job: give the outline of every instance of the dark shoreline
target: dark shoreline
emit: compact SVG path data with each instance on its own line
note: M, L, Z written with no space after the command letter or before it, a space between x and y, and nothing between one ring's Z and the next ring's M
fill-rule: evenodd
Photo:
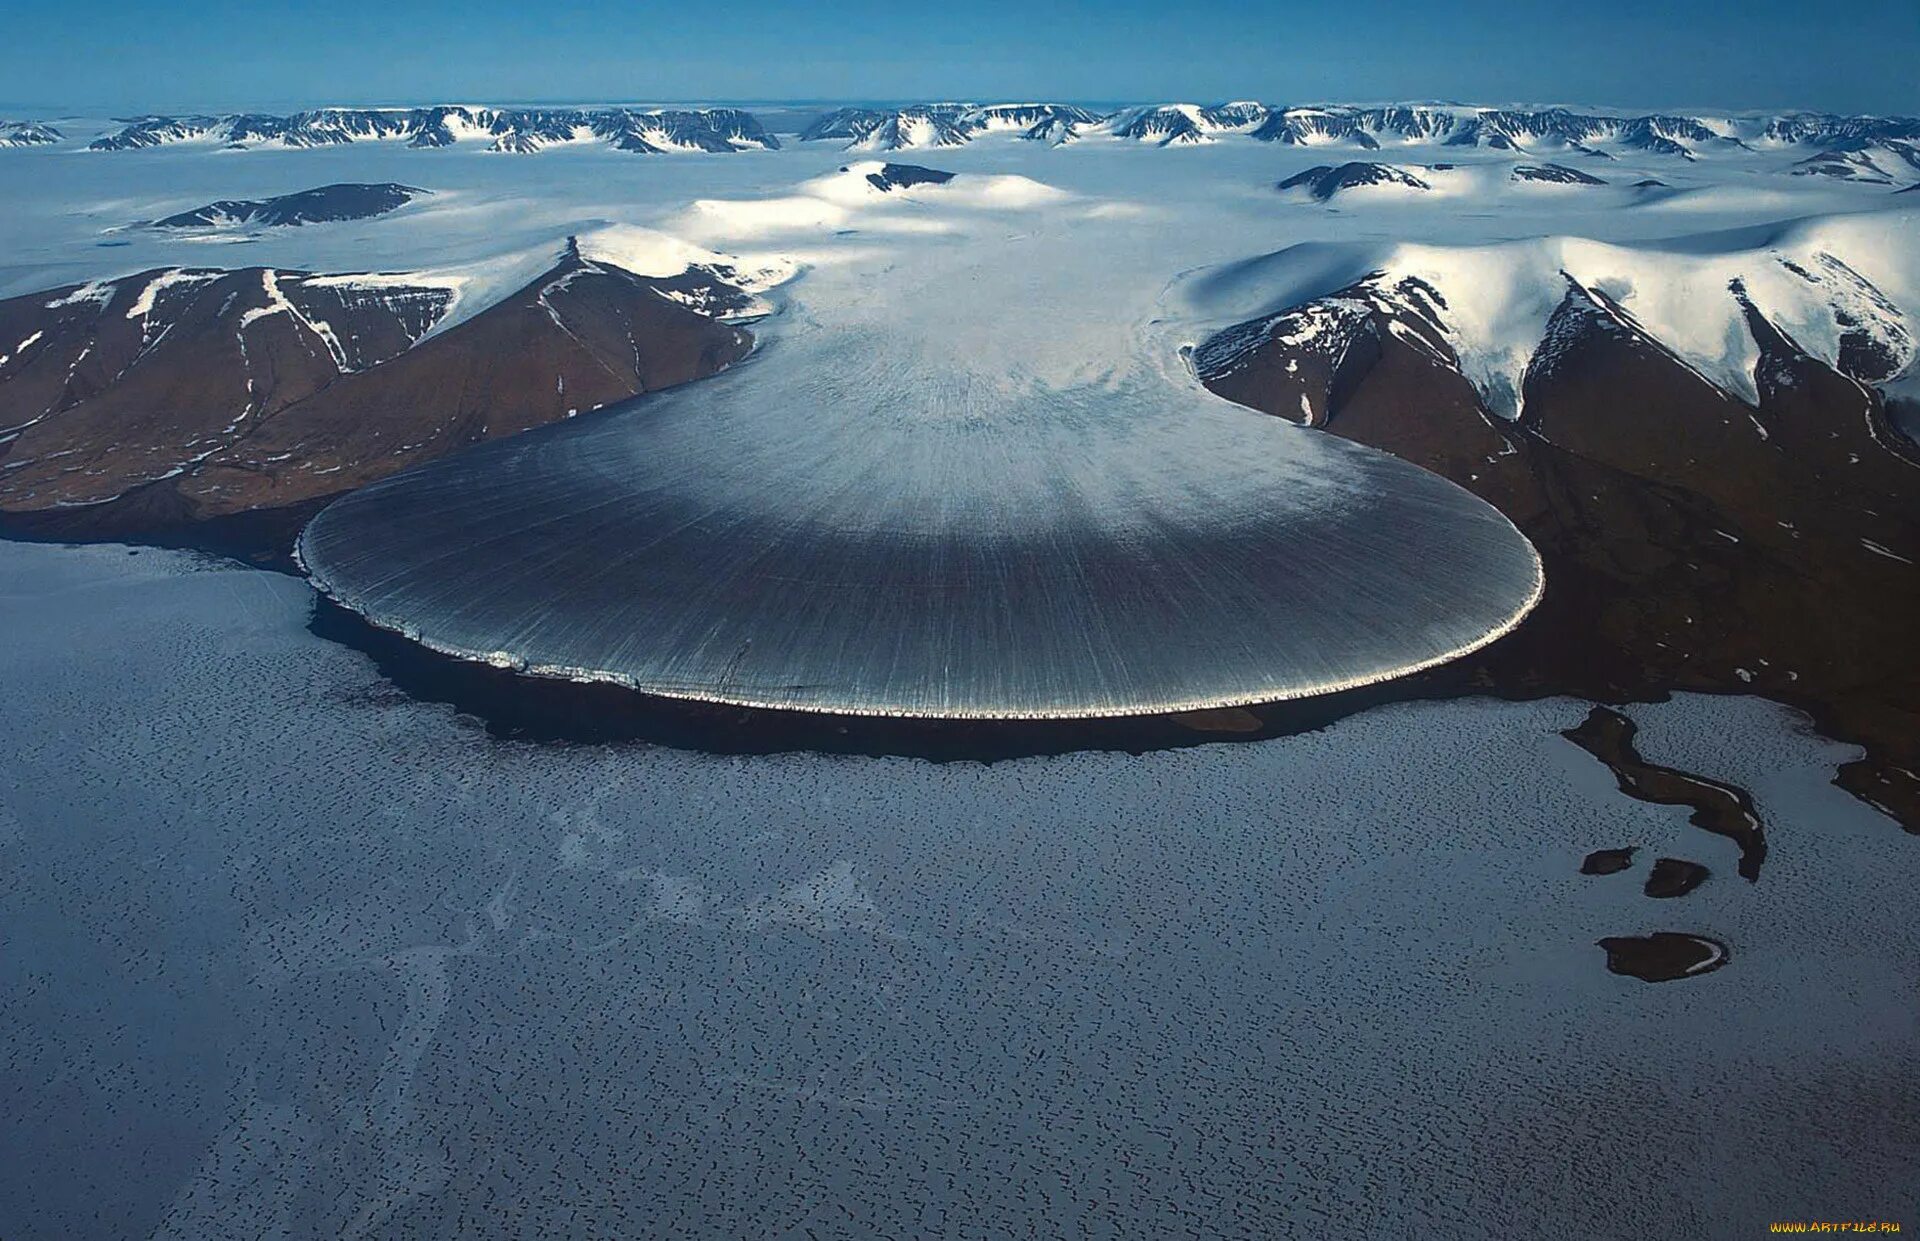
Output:
M233 560L247 566L303 577L293 554L294 541L308 520L335 497L327 496L284 509L257 510L197 521L173 510L172 496L149 485L105 504L29 512L0 512L0 539L29 543L71 545L111 543L206 553Z
M1369 686L1304 699L1174 715L1055 720L936 720L781 711L657 697L615 685L533 677L443 654L369 622L317 592L308 631L372 658L381 677L410 699L446 705L477 722L492 738L550 744L642 744L734 755L806 752L980 763L1089 751L1143 753L1225 742L1258 741L1319 731L1355 714L1394 703L1478 697L1510 702L1561 696L1612 706L1668 701L1673 692L1760 696L1801 713L1819 735L1856 745L1810 704L1707 685L1577 685L1541 678L1525 652L1537 642L1579 641L1575 635L1544 633L1556 623L1550 610L1538 608L1502 639L1455 662ZM136 492L108 505L32 514L0 513L0 540L65 545L110 543L195 552L306 580L292 552L298 532L333 496L278 510L258 510L197 522L181 519ZM1915 834L1920 828L1898 799L1877 800L1856 786L1871 776L1878 765L1865 758L1842 766L1833 782Z
M1318 731L1359 713L1394 703L1479 698L1518 703L1562 696L1591 704L1595 710L1669 701L1674 693L1763 698L1803 716L1803 726L1824 738L1860 746L1814 704L1709 684L1631 686L1576 684L1539 677L1526 656L1531 643L1578 638L1551 632L1556 618L1538 609L1496 642L1452 663L1372 685L1303 699L1169 715L1053 720L939 720L794 712L664 698L615 685L530 676L437 652L368 621L317 592L310 632L371 657L382 677L414 700L441 703L477 720L494 738L565 744L643 743L726 754L813 752L983 762L1088 751L1142 753L1224 742L1260 741ZM1920 834L1920 818L1898 799L1877 800L1856 787L1880 768L1871 755L1839 766L1832 782L1912 834ZM1756 877L1759 853L1741 867L1749 881ZM1749 808L1746 791L1727 789ZM1753 854L1753 841L1742 843L1743 854Z
M382 629L324 596L317 596L309 632L369 656L382 677L413 700L443 703L476 720L495 738L561 744L643 743L723 754L808 752L982 763L1086 751L1149 752L1226 741L1250 741L1317 731L1363 710L1411 698L1455 697L1469 690L1410 692L1407 682L1393 682L1283 703L1172 715L1056 720L942 720L783 711L658 697L616 685L536 677L435 652L393 631Z
M369 656L381 676L409 698L446 705L478 721L493 738L560 744L640 743L726 754L813 752L984 762L1085 751L1149 752L1226 741L1254 741L1318 731L1354 714L1393 702L1500 694L1472 683L1471 670L1459 664L1334 694L1250 707L1165 715L1063 720L930 720L781 711L658 697L610 684L538 678L436 652L366 620L317 592L309 632ZM110 543L197 552L306 580L292 552L300 528L334 496L289 509L253 511L199 522L180 520L136 492L107 505L31 514L0 514L0 540L67 545Z

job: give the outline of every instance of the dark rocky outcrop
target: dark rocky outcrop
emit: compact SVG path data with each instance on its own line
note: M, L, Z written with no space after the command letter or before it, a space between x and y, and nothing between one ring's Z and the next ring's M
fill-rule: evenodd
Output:
M282 227L366 219L391 212L429 192L395 183L337 183L260 200L222 200L153 221L152 227L172 229L247 227Z
M1588 854L1581 864L1580 874L1592 876L1602 876L1620 873L1631 867L1635 848L1629 846L1596 850Z
M908 164L885 163L877 172L868 174L865 179L876 189L884 193L920 185L935 185L944 184L952 180L955 173ZM843 167L842 172L850 171Z
M1664 805L1684 805L1692 808L1691 823L1733 841L1740 849L1739 873L1751 882L1758 881L1767 850L1763 826L1750 796L1742 789L1679 770L1646 762L1634 747L1635 724L1623 714L1605 707L1596 705L1583 723L1563 735L1602 761L1614 772L1620 790L1642 801Z
M1281 191L1302 190L1318 201L1328 201L1341 192L1368 186L1395 186L1424 191L1432 189L1428 182L1408 172L1390 165L1362 162L1350 162L1338 166L1319 165L1280 181L1275 187Z
M1710 875L1707 867L1687 860L1664 857L1657 859L1645 883L1644 892L1649 897L1668 899L1685 896L1700 886Z
M1602 186L1608 184L1605 180L1566 166L1555 164L1518 164L1511 170L1510 179L1517 182L1590 186Z
M1607 967L1610 972L1650 982L1662 982L1700 976L1726 965L1730 955L1725 945L1703 936L1674 932L1656 932L1648 935L1608 937L1597 942L1606 953Z

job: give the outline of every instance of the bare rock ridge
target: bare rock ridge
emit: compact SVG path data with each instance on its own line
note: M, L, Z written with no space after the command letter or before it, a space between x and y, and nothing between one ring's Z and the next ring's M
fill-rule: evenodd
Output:
M213 229L243 227L285 227L366 219L391 212L430 192L396 183L337 183L258 200L220 200L153 221L151 227L167 229Z
M1911 639L1911 618L1920 612L1920 459L1890 425L1877 384L1901 363L1897 323L1870 324L1871 288L1840 319L1851 323L1832 363L1819 360L1757 310L1737 279L1731 286L1759 352L1751 401L1710 382L1603 292L1572 277L1512 400L1496 403L1463 372L1445 289L1414 278L1376 277L1217 334L1194 351L1195 368L1205 385L1225 398L1394 453L1449 478L1500 508L1541 551L1549 587L1536 613L1505 641L1472 657L1463 674L1471 684L1508 694L1569 693L1613 703L1681 690L1757 693L1807 710L1831 735L1865 745L1868 758L1843 770L1840 782L1920 832L1920 648ZM1809 280L1859 279L1837 266L1795 270Z
M586 256L571 241L563 255L529 283L465 318L454 314L457 290L424 275L329 276L259 267L234 270L170 268L0 302L0 339L13 346L0 356L0 512L40 514L118 504L183 521L296 505L353 488L475 442L505 436L636 395L713 374L750 352L749 332L713 318L750 300L711 269L693 268L669 278L643 276Z

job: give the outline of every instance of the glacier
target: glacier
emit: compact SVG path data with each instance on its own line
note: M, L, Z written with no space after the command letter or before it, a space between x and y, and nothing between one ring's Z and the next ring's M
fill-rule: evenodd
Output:
M878 165L856 164L768 200L702 202L668 225L715 247L738 239L817 247L767 332L763 356L726 375L469 452L343 496L309 524L298 550L317 586L345 605L436 650L554 677L613 682L658 695L832 713L950 718L1070 718L1153 713L1288 699L1378 682L1464 654L1511 629L1543 589L1538 556L1505 517L1454 485L1396 459L1230 406L1199 389L1167 325L1143 324L1144 340L1077 349L1062 325L1085 315L1106 282L1092 273L1139 234L1137 223L1025 178L971 178L882 190L869 180Z

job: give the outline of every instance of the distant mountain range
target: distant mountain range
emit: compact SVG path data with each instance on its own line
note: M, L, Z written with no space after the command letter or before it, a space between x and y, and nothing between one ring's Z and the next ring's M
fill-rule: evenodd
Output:
M1565 108L1507 109L1455 105L1321 106L1280 107L1251 100L1209 105L1178 103L1144 105L1098 115L1072 105L936 103L894 109L842 108L826 114L799 135L802 141L843 139L851 149L880 150L961 145L988 131L1017 129L1024 138L1058 144L1096 138L1128 140L1160 146L1199 145L1231 134L1294 146L1343 145L1370 151L1389 145L1443 145L1517 151L1549 149L1607 158L1626 151L1693 158L1713 151L1805 147L1863 154L1877 149L1920 169L1920 118L1847 116L1806 112L1754 117L1724 117L1654 114L1628 116L1583 112Z
M409 109L367 108L326 108L281 115L258 113L179 116L154 115L127 120L121 129L90 142L92 151L124 151L192 141L235 147L311 148L374 140L398 141L415 148L440 148L468 141L484 141L490 150L528 154L562 143L599 143L636 154L681 151L723 152L777 148L780 142L750 113L734 108L671 109L597 108L514 108L444 105Z
M1807 152L1809 173L1873 180L1920 168L1920 118L1851 116L1808 111L1754 116L1655 113L1626 115L1563 108L1500 108L1445 104L1279 106L1250 100L1215 104L1157 103L1100 112L1065 103L980 103L949 101L886 108L844 107L825 112L799 133L801 142L838 141L850 150L883 151L960 146L993 132L1053 145L1102 138L1166 147L1206 144L1227 136L1301 146L1337 145L1366 151L1399 145L1443 145L1523 152L1556 150L1603 159L1634 152L1690 159L1722 151L1787 149ZM531 107L442 105L412 108L322 108L288 114L151 115L123 119L120 128L88 143L91 150L124 151L193 141L235 148L308 148L364 141L396 141L415 148L441 148L472 142L500 152L533 153L555 145L597 143L636 153L715 152L778 148L779 140L749 111L737 108ZM0 121L0 146L48 146L66 141L59 130L34 121Z

